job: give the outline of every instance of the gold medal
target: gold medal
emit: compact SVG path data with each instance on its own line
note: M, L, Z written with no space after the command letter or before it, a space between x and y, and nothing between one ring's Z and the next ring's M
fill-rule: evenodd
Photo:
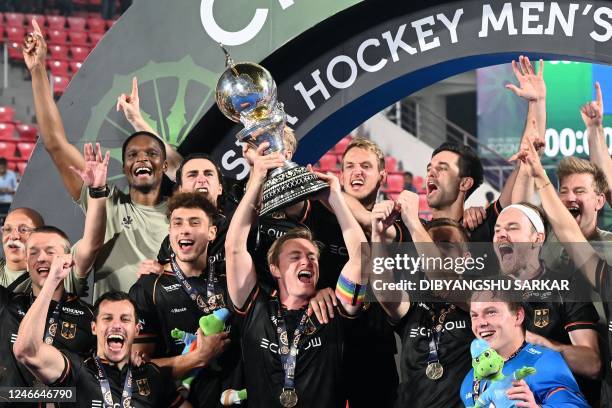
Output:
M279 398L280 402L281 405L286 408L291 408L296 406L297 405L298 397L294 389L283 389L283 390Z
M426 375L429 379L433 380L437 380L441 378L444 372L443 367L439 362L432 362L434 363L429 363L426 368Z

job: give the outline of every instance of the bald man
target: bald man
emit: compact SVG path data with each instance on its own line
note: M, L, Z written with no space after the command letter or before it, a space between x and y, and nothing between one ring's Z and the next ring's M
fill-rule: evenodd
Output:
M26 270L26 258L25 243L33 230L44 225L44 221L41 215L33 209L22 207L24 208L17 208L9 212L2 227L2 245L5 258L0 260L0 286L4 287L13 292L24 292L29 288L30 284L29 276Z

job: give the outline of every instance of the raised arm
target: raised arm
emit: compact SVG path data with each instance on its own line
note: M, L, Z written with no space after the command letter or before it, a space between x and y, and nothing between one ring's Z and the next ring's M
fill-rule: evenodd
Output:
M392 321L398 322L409 311L410 305L410 301L407 292L403 292L404 298L397 299L392 297L389 293L376 289L380 286L374 281L377 280L381 283L390 283L394 281L394 271L384 267L384 263L382 263L382 270L375 270L372 267L370 279L375 297ZM383 233L396 204L392 201L388 200L375 204L372 213L372 224L371 231L372 252L371 257L372 261L379 259L384 259L387 255L383 245L389 242Z
M135 131L146 131L156 135L158 137L157 132L146 122L142 116L140 109L138 91L138 82L136 77L133 77L131 95L121 94L117 99L117 103L116 107L117 111L123 111L127 120L131 124ZM168 163L168 167L165 173L174 182L177 170L182 162L183 158L176 150L176 149L164 140L160 138L164 142L166 153L166 159Z
M537 74L528 57L520 55L518 63L512 60L512 69L520 86L509 84L505 87L528 102L528 110L522 137L521 144L529 138L535 144L537 150L542 154L545 146L544 142L546 129L546 85L544 79L544 61L540 60ZM502 207L514 203L531 200L533 193L533 181L525 171L520 171L520 163L515 169L505 185L499 200Z
M13 351L17 360L23 364L37 377L45 384L50 384L56 381L61 375L65 367L65 361L60 351L51 345L46 344L43 339L48 310L55 291L60 284L69 273L73 262L70 254L61 254L55 256L51 264L49 273L39 294L21 322L18 332L17 339L13 347Z
M52 95L45 65L47 47L42 33L36 21L32 20L34 32L26 36L23 53L26 65L31 74L33 94L37 121L39 125L41 137L45 148L49 153L64 182L65 187L72 198L76 201L80 196L83 180L70 170L70 166L81 170L85 165L84 160L80 152L75 146L68 142L59 111Z
M542 165L539 157L532 143L525 143L517 156L528 169L530 176L535 180L535 190L540 196L543 208L558 240L567 250L575 265L580 268L591 284L596 288L596 268L599 261L598 255L588 242L582 233L579 226L559 198Z
M258 215L261 198L261 192L268 170L282 166L284 162L279 152L263 156L263 154L269 143L264 143L257 149L258 157L255 161L253 169L247 189L232 218L227 232L225 244L227 283L229 294L233 304L238 308L242 307L256 284L256 274L252 258L247 248L247 243L249 232Z
M608 203L612 203L611 195L612 179L612 160L605 139L603 124L603 115L604 111L602 91L599 83L595 82L596 100L588 103L581 107L581 116L587 130L588 135L589 157L592 162L602 169L608 181L609 191L607 199Z
M339 225L341 229L348 255L348 260L341 270L340 280L348 281L356 285L362 286L368 283L363 280L361 271L362 249L361 244L367 242L363 231L350 209L344 198L339 181L334 175L320 173L316 172L318 178L328 183L329 187L328 195L325 199L336 216ZM349 300L345 296L340 296L339 299L346 311L350 314L356 314L360 306L357 302L353 302L353 299Z
M90 190L90 194L87 199L88 201L83 237L78 243L74 259L76 276L80 278L87 277L89 271L90 271L98 252L104 243L106 224L106 197L101 194L107 187L107 172L110 155L108 150L103 158L102 154L102 150L98 142L94 153L93 144L87 143L84 147L85 168L82 170L71 167L72 171L80 177L86 187ZM92 193L97 198L91 198Z

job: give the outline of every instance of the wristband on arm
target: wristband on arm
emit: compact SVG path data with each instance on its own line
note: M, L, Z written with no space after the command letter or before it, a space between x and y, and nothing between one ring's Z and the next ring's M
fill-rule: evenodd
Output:
M338 299L352 306L357 306L363 303L364 299L365 299L366 285L362 285L351 281L342 274L341 274L338 280L335 292Z

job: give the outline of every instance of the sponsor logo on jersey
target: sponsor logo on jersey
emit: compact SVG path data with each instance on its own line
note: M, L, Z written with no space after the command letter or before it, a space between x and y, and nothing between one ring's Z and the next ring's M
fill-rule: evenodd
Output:
M81 310L75 309L69 307L63 306L62 309L62 311L72 315L81 316L85 314L85 312Z
M185 307L181 308L174 308L169 311L172 313L181 313L186 311L188 309Z
M465 320L454 320L456 321L451 320L444 323L444 326L441 332L457 330L460 329L467 329L467 324ZM410 329L410 337L413 338L421 336L425 336L430 337L431 328L423 326L418 326Z
M270 350L273 354L279 354L279 347L277 343L272 342L266 338L262 338L260 343L260 347L266 349ZM310 338L307 344L300 350L298 350L298 355L300 351L306 351L312 348L322 347L322 341L320 337L316 336L317 337Z
M180 283L176 283L169 286L166 286L162 285L162 287L166 292L170 292L175 291L180 289L181 287Z

